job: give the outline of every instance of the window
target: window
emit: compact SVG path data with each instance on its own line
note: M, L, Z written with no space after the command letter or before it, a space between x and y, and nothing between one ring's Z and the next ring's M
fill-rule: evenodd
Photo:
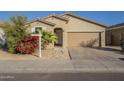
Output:
M39 30L42 30L42 27L35 27L35 31L37 34Z

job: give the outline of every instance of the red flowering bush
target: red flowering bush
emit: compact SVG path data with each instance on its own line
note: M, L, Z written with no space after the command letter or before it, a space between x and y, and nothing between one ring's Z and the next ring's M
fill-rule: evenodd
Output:
M35 52L35 51L38 47L38 37L36 36L28 36L24 38L16 47L16 51L17 53L26 54L31 54Z

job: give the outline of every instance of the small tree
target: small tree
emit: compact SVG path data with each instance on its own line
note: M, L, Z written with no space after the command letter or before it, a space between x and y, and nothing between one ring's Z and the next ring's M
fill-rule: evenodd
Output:
M26 17L19 15L20 16L16 16L10 17L10 21L8 23L7 21L4 28L6 37L8 51L12 53L15 53L15 51L17 43L18 43L27 35L26 31L27 27L25 25L27 21L27 17Z

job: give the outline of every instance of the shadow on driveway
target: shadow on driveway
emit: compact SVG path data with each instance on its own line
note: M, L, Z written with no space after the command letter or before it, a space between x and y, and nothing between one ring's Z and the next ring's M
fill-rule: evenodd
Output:
M119 54L124 54L121 50L122 49L118 46L113 46L115 47L111 46L108 46L104 47L97 47L92 49L95 49L100 50L113 52Z

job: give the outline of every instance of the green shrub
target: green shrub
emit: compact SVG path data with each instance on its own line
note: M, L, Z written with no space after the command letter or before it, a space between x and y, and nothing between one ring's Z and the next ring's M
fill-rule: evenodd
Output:
M44 49L49 43L52 43L53 44L57 42L58 37L56 36L57 35L52 32L47 31L43 30L41 30L42 38L42 44ZM37 33L38 33L38 32L37 31Z
M14 53L15 53L15 51L17 43L18 43L27 35L26 31L27 27L25 25L27 21L27 18L23 16L14 16L10 18L10 21L6 22L4 29L5 31L6 38L7 44L7 48L9 52Z

